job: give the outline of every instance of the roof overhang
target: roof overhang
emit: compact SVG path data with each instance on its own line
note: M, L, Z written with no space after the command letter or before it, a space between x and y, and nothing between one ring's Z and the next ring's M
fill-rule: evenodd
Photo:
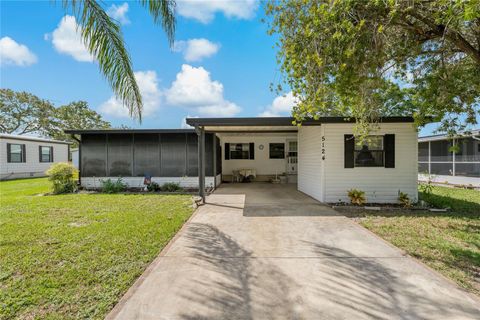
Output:
M442 134L419 137L418 142L438 141L445 140L458 139L463 138L467 138L471 137L477 140L480 139L480 131L479 129L475 129L473 130L472 130L468 133L462 132L458 134L453 136L449 136L448 134Z
M139 133L137 134L146 133L191 133L196 131L193 129L90 129L83 130L77 129L79 130L65 130L64 132L67 134L76 134L80 135L85 134L124 134Z
M294 124L295 118L289 117L257 117L253 118L187 118L186 123L191 126L196 127L202 127L204 130L212 132L293 132L298 131L298 126ZM312 126L330 123L355 123L357 119L349 117L322 117L317 119L309 119L301 122L301 126ZM413 117L384 117L379 119L379 122L384 123L414 122Z

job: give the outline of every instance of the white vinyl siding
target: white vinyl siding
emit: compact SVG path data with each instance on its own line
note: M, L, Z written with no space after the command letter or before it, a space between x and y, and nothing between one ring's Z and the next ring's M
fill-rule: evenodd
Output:
M366 192L367 201L373 203L396 203L399 191L407 193L414 202L418 199L417 184L417 132L412 123L386 123L380 125L379 129L371 133L374 135L395 134L395 168L373 167L366 167L344 168L344 134L353 134L353 124L323 124L327 145L325 167L325 202L348 202L347 190L355 188Z
M45 176L45 171L54 163L50 162L39 162L39 146L49 146L53 147L53 158L55 162L68 162L68 145L63 143L58 143L42 141L34 141L14 139L0 137L0 179L8 179ZM25 144L26 158L26 162L18 163L7 163L7 143L14 144Z
M321 151L322 149L322 143L321 139L323 127L319 126L303 126L299 128L298 135L298 190L320 201L324 201L324 181L322 176L323 172L323 164Z
M269 143L282 143L286 145L289 139L296 140L297 136L296 132L292 133L244 133L246 134L224 133L218 134L221 142L222 150L222 175L231 175L233 170L237 170L241 168L248 168L255 169L257 175L272 175L285 173L286 169L286 159L270 159L269 154ZM233 144L238 143L254 143L254 159L235 159L225 160L224 149L225 151L225 143L229 143ZM260 149L260 145L263 145L263 149Z

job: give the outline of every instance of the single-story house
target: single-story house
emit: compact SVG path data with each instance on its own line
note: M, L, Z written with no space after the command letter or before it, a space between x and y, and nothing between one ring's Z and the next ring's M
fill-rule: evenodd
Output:
M4 180L20 178L35 177L40 177L45 176L45 172L54 162L67 162L69 155L69 142L41 138L22 135L0 134L0 180Z
M281 174L285 183L296 183L298 190L322 202L349 202L347 193L349 189L355 188L366 192L367 201L373 203L396 203L400 191L406 193L413 201L417 201L417 131L411 117L389 117L381 118L377 127L363 143L358 143L353 135L355 119L339 117L323 117L316 120L304 121L301 126L293 125L290 117L260 118L189 118L185 121L195 129L66 130L79 140L81 185L88 188L99 188L102 179L121 177L130 187L142 187L146 176L161 184L167 182L177 182L186 187L199 187L202 197L207 187L214 188L223 182L236 182L240 173L247 174L254 181L278 181Z

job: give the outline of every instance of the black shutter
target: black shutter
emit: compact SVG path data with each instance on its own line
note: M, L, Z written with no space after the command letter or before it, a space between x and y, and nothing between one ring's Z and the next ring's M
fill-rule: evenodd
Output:
M225 156L225 160L229 160L230 158L230 143L225 143L225 151L224 149Z
M249 146L249 159L253 160L254 158L254 143L250 143Z
M50 147L50 162L54 162L54 156L53 147L54 146Z
M9 143L7 143L7 162L10 163L11 161L11 144Z
M39 146L39 162L42 162L42 146Z
M353 135L344 135L344 168L354 168L354 154L355 140Z
M25 164L26 160L26 149L25 144L22 144L22 162L24 162Z
M386 134L384 137L384 142L385 162L385 168L395 168L395 135L393 134Z

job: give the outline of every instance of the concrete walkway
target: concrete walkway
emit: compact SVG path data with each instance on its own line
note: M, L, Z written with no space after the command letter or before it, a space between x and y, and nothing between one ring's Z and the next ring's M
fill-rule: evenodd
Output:
M199 208L195 215L129 291L107 318L114 319L414 319L478 319L480 314L480 301L460 289L454 284L412 259L347 218L336 215L335 211L296 191L294 185L246 184L224 185L208 198L208 204Z

